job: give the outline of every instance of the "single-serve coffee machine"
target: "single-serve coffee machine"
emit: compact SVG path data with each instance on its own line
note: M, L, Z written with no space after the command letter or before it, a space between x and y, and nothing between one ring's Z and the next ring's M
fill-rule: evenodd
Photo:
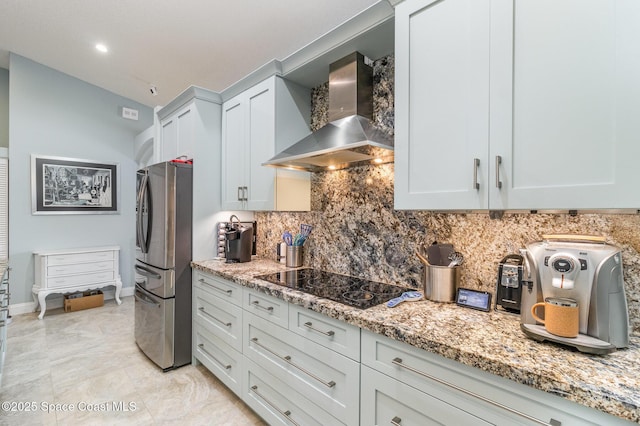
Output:
M496 311L503 311L516 314L520 314L521 304L521 295L525 277L525 269L524 256L521 254L509 254L500 261L498 269L498 275L496 288L495 307Z
M253 228L240 222L236 215L232 215L229 222L226 226L225 233L225 241L224 252L227 263L248 262L251 260L253 241Z
M620 250L616 247L605 243L604 238L585 236L559 235L543 236L543 241L527 244L525 255L531 267L531 280L522 288L521 309L521 328L528 337L540 341L550 341L575 347L581 352L603 354L628 346L629 336L628 310L624 287L622 262ZM577 322L577 337L562 337L557 330L565 330L573 320ZM545 319L544 311L548 311Z

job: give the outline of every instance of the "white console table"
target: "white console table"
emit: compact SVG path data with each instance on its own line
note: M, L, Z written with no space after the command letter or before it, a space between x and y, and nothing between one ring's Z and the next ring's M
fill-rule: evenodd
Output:
M58 293L62 294L97 289L112 285L115 286L115 299L119 306L121 302L119 297L122 286L122 282L119 273L119 255L120 247L116 246L44 251L34 252L35 260L35 282L32 291L36 309L40 306L40 313L37 318L42 319L46 310L46 297L50 294Z

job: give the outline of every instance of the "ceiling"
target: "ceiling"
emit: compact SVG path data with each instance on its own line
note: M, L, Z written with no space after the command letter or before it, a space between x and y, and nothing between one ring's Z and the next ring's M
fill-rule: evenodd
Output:
M235 0L231 1L209 0L1 0L0 5L0 68L9 68L9 51L148 106L165 105L188 87L194 85L220 92L261 66L274 59L283 59L380 0ZM103 43L109 47L109 53L100 53L95 48L96 43ZM151 92L151 86L158 88L156 97Z

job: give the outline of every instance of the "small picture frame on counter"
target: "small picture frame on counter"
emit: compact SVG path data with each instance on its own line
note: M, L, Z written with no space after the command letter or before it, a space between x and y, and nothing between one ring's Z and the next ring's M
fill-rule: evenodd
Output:
M484 291L462 288L458 288L456 296L456 304L460 306L483 311L488 312L490 311L491 303L491 293Z

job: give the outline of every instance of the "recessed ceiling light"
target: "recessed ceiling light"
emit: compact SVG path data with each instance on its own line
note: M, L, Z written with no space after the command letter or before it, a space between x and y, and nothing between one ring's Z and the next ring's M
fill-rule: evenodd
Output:
M95 45L95 48L99 51L103 53L107 53L108 51L108 50L107 46L101 43L99 43Z

